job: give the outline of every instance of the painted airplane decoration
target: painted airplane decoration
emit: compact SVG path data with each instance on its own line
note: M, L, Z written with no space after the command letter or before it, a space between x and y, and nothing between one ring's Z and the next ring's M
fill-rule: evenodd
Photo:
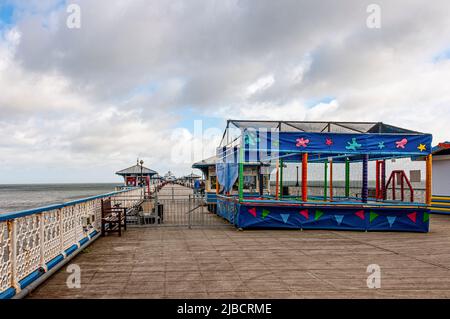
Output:
M398 148L405 149L406 144L407 146L408 140L405 138L400 141L397 141L396 143L396 147Z

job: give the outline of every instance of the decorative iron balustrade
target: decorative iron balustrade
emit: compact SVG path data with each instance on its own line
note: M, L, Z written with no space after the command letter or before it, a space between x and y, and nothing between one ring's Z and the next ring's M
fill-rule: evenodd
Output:
M101 222L101 201L105 198L111 198L113 205L119 204L123 207L131 208L144 199L144 188L129 188L124 190L61 204L13 213L9 213L0 215L0 299L11 298L38 278L56 266L86 243L97 238L100 232Z

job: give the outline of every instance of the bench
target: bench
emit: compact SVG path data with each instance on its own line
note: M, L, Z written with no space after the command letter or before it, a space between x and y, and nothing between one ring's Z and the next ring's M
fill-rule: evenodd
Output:
M122 234L122 227L126 231L127 228L126 223L127 223L126 218L126 207L120 207L120 203L113 206L112 207L111 198L101 200L101 209L102 213L101 224L101 235L104 236L108 233L112 233L117 232L120 238Z

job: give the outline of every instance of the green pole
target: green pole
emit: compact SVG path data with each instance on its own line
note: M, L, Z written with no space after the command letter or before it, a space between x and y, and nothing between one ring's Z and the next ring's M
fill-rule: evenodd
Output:
M328 160L326 160L324 164L324 201L328 200L327 199L328 177Z
M348 199L350 196L350 162L348 158L346 158L345 167L345 195Z
M283 194L283 160L280 160L280 197L282 200Z
M244 192L243 194L244 184L244 149L241 145L240 150L239 171L239 201L242 202L244 198Z

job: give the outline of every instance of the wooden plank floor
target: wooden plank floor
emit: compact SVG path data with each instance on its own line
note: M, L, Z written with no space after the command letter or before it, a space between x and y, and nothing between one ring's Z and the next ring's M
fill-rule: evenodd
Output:
M69 289L66 285L68 274L63 268L31 294L28 298L450 298L450 216L432 215L431 220L431 230L429 234L411 233L375 233L367 232L266 230L238 231L231 227L189 229L182 227L137 228L128 230L122 238L112 236L99 239L71 262L81 266L81 289ZM366 285L367 276L366 269L369 264L378 264L381 268L381 289L368 289Z

